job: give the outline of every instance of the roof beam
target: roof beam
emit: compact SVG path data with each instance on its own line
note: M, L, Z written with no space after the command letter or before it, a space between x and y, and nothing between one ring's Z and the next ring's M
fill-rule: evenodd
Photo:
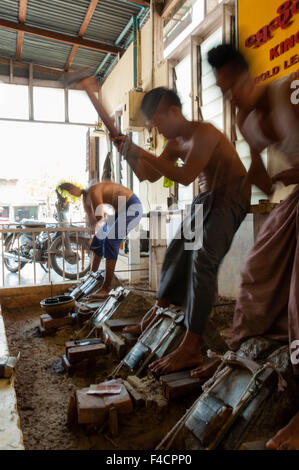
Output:
M35 27L31 27L23 24L10 21L2 19L0 19L0 27L19 32L19 31L28 34L38 37L40 37L72 45L77 45L82 47L100 52L116 54L123 52L123 49L119 47L89 40L86 40L79 37L75 37L62 33L58 33Z
M61 79L63 73L62 69L53 68L40 65L33 64L34 68L34 71L39 73L40 74L44 74L48 76L50 76L54 79ZM16 69L17 68L25 69L29 71L29 67L30 63L21 61L15 61L8 58L2 57L0 57L0 65L12 65L12 67Z
M98 3L98 0L91 0L87 11L78 34L79 37L83 37L86 31L90 21ZM75 45L74 45L68 58L67 64L66 65L65 70L68 71L73 61L79 46Z
M18 18L20 23L25 23L27 8L27 0L19 0L19 13ZM20 31L19 30L17 37L16 57L17 60L21 60L24 35L24 33Z
M145 0L124 0L124 2L128 3L132 3L138 5L149 8L150 6L150 2Z
M166 18L166 17L170 16L171 11L178 5L181 0L166 0L165 5L162 11L161 16L162 18Z

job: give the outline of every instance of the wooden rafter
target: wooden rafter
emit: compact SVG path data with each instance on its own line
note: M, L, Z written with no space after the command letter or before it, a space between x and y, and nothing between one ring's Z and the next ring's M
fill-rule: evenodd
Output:
M84 35L86 31L90 21L98 3L98 0L91 0L87 11L84 19L81 26L78 36L82 38ZM79 46L75 45L74 45L68 58L68 60L65 68L66 72L70 67L73 61Z
M25 23L27 7L27 0L19 0L19 12L18 16L19 22L24 24ZM20 31L19 30L17 37L16 57L17 60L21 60L24 35L24 33Z
M119 47L89 40L85 40L79 37L74 37L66 34L45 30L41 28L33 27L18 23L2 19L0 19L0 27L19 32L21 32L35 36L44 38L72 45L77 45L82 47L100 52L115 54L121 53L123 49Z

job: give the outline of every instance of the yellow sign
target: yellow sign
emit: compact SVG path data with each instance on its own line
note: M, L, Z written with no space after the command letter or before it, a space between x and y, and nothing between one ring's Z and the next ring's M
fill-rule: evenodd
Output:
M269 82L286 75L293 74L294 78L299 77L299 0L290 0L286 1L278 0L238 0L238 39L240 51L244 54L250 65L251 72L258 82Z

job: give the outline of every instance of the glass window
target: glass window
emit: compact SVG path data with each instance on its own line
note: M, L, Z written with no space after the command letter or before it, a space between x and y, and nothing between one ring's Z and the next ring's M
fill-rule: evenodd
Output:
M64 89L49 88L41 87L34 87L33 90L34 114L34 120L64 122L65 120Z
M98 115L89 98L85 91L77 90L69 90L69 121L75 123L81 123L94 124L98 122Z
M222 42L222 27L205 40L201 45L201 61L202 77L201 81L202 89L202 106L201 108L203 119L212 123L216 127L222 131L224 130L223 109L223 97L220 89L216 84L216 79L211 66L208 64L207 55L208 51Z
M175 84L176 90L181 100L182 104L182 109L183 113L187 119L192 119L192 103L190 95L191 93L191 56L187 55L175 68L175 73L176 79ZM188 187L178 184L178 204L179 208L184 208L186 204L191 204L193 197L193 182Z
M18 85L6 84L0 83L0 117L10 119L28 119L29 117L28 87L24 85Z

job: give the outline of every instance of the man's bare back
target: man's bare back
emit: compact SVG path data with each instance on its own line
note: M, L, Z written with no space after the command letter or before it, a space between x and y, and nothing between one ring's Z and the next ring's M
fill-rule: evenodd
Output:
M94 213L96 210L96 208L102 204L108 204L112 205L116 213L118 212L121 206L119 206L119 198L121 197L125 198L125 203L129 200L133 193L131 190L123 186L112 181L106 181L99 183L95 184L90 187L87 192L87 199L89 199L92 206Z

